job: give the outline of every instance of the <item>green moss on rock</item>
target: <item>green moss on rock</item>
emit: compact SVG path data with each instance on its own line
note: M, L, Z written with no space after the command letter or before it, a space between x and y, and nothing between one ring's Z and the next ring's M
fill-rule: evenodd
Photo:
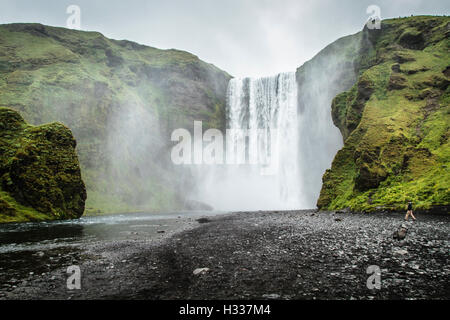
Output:
M383 208L389 210L403 210L407 200L413 200L417 209L429 209L434 207L450 205L450 160L449 129L450 123L449 64L450 60L449 17L411 17L383 21L380 30L363 30L370 42L369 48L360 51L359 78L351 89L336 96L332 104L333 121L341 131L345 141L343 149L337 153L331 167L323 176L323 185L317 204L319 208L330 210L348 208L355 211L371 211Z
M78 143L77 150L88 195L86 213L99 213L164 210L180 209L184 202L181 197L186 191L174 192L186 179L180 182L180 176L170 165L171 132L177 128L193 129L193 120L203 120L205 129L212 127L224 128L225 96L230 75L190 53L178 50L162 50L128 41L119 41L107 38L97 32L88 32L34 24L19 24L0 25L0 106L10 107L19 112L30 124L37 125L55 121L61 122L71 129ZM161 140L161 144L156 143L144 153L134 147L133 140L127 141L127 131L122 128L132 110L137 110L153 121L145 126L145 140ZM116 132L118 137L112 137Z
M11 109L0 107L0 222L7 222L79 218L83 214L86 197L85 185L82 180L77 156L75 152L76 142L68 128L58 122L35 127L27 125L19 113Z

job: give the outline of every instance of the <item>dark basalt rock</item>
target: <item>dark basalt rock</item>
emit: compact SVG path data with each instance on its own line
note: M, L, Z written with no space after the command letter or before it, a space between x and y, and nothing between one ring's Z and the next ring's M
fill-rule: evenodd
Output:
M363 164L360 168L359 172L355 180L355 190L364 191L375 188L379 186L381 182L385 180L387 176L386 172L380 167L376 167L370 168L367 164Z
M399 90L403 89L407 87L407 80L402 76L398 74L394 73L395 74L392 74L389 80L388 89L389 90Z
M211 220L207 218L200 218L195 221L199 222L200 224L204 223L208 223L212 221Z
M447 66L445 70L444 69L443 73L446 77L450 77L450 66Z
M397 64L392 65L391 70L396 73L402 72L401 71L400 66L401 65L397 63Z
M406 235L408 231L408 229L406 225L402 224L398 229L398 230L395 231L393 235L393 238L397 240L401 240L405 239Z
M416 50L420 50L424 49L425 45L425 40L423 36L423 33L415 32L417 33L411 32L404 32L406 33L402 34L399 40L399 44L405 48L410 49Z

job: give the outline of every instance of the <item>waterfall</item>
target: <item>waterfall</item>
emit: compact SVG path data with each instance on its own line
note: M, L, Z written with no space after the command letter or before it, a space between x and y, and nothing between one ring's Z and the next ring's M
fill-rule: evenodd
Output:
M250 130L246 137L233 133L227 135L227 155L233 150L228 144L245 144L246 162L231 165L199 166L193 174L193 180L197 182L197 189L192 196L209 204L218 210L231 210L235 211L250 210L314 209L321 189L323 173L329 168L336 153L343 145L342 135L333 122L331 114L332 99L339 93L351 89L357 78L358 54L350 54L359 52L364 39L361 34L356 38L343 38L304 64L294 73L281 73L273 77L232 79L229 83L227 93L227 129L239 129ZM277 165L272 175L261 174L267 167L267 158Z
M205 165L192 168L193 180L198 181L195 195L196 199L206 202L218 210L280 210L304 208L302 202L301 178L299 174L298 140L299 131L297 109L297 86L295 72L279 74L273 77L232 79L229 84L227 92L226 164L209 166Z
M279 210L315 208L321 187L323 173L329 168L336 152L341 148L343 143L341 135L331 118L331 102L334 96L351 86L353 69L342 68L343 57L327 57L323 61L319 59L304 66L299 84L295 72L281 73L272 77L232 79L229 83L227 94L227 123L226 154L239 153L234 145L244 145L245 161L232 164L209 166L199 166L193 175L198 182L196 198L209 204L218 210ZM235 131L236 129L247 131L246 135Z
M291 209L298 208L300 204L298 157L297 85L294 71L289 73L282 73L272 77L256 78L232 79L229 84L227 96L228 129L235 129L248 130L248 140L245 140L239 132L230 134L227 138L235 142L245 143L248 162L257 162L247 164L246 185L250 183L268 185L259 196L270 200L272 209ZM272 170L265 178L261 169L267 166L267 161L272 162ZM236 172L236 168L229 168L229 177L243 172ZM230 152L229 147L226 152Z

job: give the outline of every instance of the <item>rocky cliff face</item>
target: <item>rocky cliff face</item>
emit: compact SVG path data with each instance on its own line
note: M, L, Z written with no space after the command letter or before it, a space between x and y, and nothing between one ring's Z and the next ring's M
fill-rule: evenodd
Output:
M223 128L226 89L230 76L217 68L200 60L194 55L179 50L161 50L126 41L111 40L96 32L85 32L45 26L38 24L13 24L0 26L0 106L10 107L20 112L28 122L36 125L53 121L59 121L71 128L78 143L77 150L88 192L87 212L121 212L143 210L179 209L183 202L182 195L193 188L186 173L172 166L170 158L170 135L173 129L179 127L191 129L195 120L204 120L204 128L212 127Z
M403 209L407 200L412 200L419 210L441 205L450 205L450 174L449 170L450 154L449 138L450 114L450 94L448 86L450 82L450 17L411 17L401 19L383 20L380 30L362 30L360 39L365 39L357 58L358 78L353 86L335 97L332 104L333 121L340 130L344 139L344 146L334 158L331 169L325 172L321 192L317 204L320 209L334 209L349 208L356 211L370 211L382 208L393 210Z
M44 220L78 218L84 213L86 194L85 186L81 178L79 163L75 150L76 143L70 130L60 123L53 123L35 127L26 124L20 114L11 109L0 107L0 222L10 222Z
M179 127L191 129L193 120L204 120L204 128L213 127L223 129L225 125L225 98L229 75L191 54L176 50L161 50L126 41L111 40L95 32L83 32L34 24L0 25L0 106L7 106L21 112L25 119L35 125L58 120L71 128L78 142L77 150L88 192L87 212L115 212L180 209L185 201L182 197L196 186L187 173L172 165L170 158L170 132ZM321 189L317 204L320 209L348 208L360 211L370 211L378 208L401 209L408 198L419 208L450 204L449 147L449 29L450 17L412 17L383 21L380 30L368 30L343 38L328 46L313 59L298 69L296 75L299 86L299 111L314 110L332 100L331 117L343 136L343 148L337 152L330 169L325 172L322 186L306 173L303 178L311 187L311 197L317 197L315 190ZM329 159L311 152L310 165L321 171L329 164ZM312 137L320 137L327 129L317 124L302 135L310 138L305 145L316 143ZM8 189L21 202L26 196ZM330 149L330 159L338 148L335 143Z

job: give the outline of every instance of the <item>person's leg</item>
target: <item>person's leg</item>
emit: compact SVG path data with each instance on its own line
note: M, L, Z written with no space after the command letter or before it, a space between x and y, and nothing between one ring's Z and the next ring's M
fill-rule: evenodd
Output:
M416 220L416 219L412 211L411 210L411 214L410 212L412 218L414 219L412 220Z
M408 210L405 216L405 221L407 221L410 213L410 211Z

